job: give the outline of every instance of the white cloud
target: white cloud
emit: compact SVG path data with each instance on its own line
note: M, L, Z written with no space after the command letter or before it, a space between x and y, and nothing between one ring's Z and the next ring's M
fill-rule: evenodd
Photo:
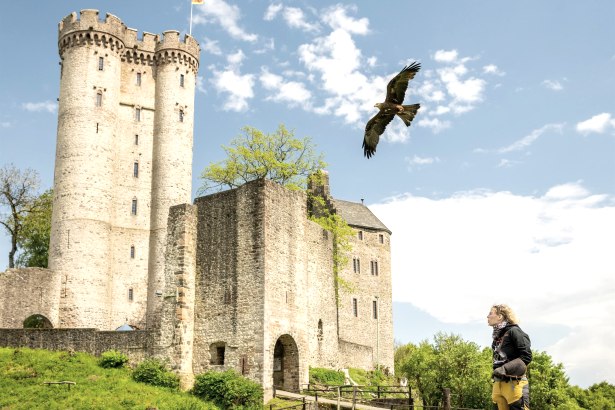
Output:
M365 18L356 19L348 15L348 12L356 12L356 6L344 5L338 4L325 10L322 19L327 24L334 30L340 29L353 34L366 35L369 31L369 20Z
M263 68L259 79L263 87L268 90L274 92L266 99L274 101L290 103L290 105L300 105L307 109L309 109L311 94L310 92L303 83L295 81L287 81L281 76L271 73L265 68Z
M511 160L502 158L498 164L497 167L500 168L508 168L512 167L517 164L518 164L518 161Z
M35 102L37 103L32 102L22 103L22 108L27 111L34 112L41 112L45 111L51 113L56 113L57 109L57 102L49 101L50 100L42 102Z
M545 348L557 362L563 362L569 375L593 371L611 383L615 383L615 373L603 371L615 367L611 344L604 342L615 339L615 326L611 323L615 310L615 268L612 262L612 250L615 245L615 196L593 195L577 182L554 187L542 196L527 196L504 192L479 191L458 193L450 197L438 200L408 195L393 198L369 207L395 235L392 244L393 300L400 302L409 302L445 323L484 323L486 312L493 303L507 303L517 310L525 326L536 328L553 325L564 326L572 330L555 344Z
M439 50L434 54L433 59L438 62L449 63L456 61L458 57L458 53L457 50L453 50L447 51L443 50Z
M218 25L232 37L241 40L251 42L255 42L259 37L255 34L246 32L239 24L241 17L241 12L239 7L235 5L229 5L225 0L207 0L207 4L202 7L198 7L194 9L195 12L192 23L196 25L201 24L214 23Z
M587 120L577 123L576 128L578 132L586 135L590 133L598 133L602 134L610 130L615 130L615 119L612 118L610 113L601 113Z
M309 32L314 31L318 31L319 28L317 24L310 23L306 21L306 17L301 9L293 7L285 7L283 15L285 20L289 26L289 27L296 28Z
M205 36L203 40L201 43L201 48L205 51L210 53L214 55L222 55L222 51L219 46L217 40L213 40L206 37Z
M416 166L418 166L431 165L435 163L439 163L440 161L439 157L422 157L415 155L412 157L406 157L405 160L409 165L412 168Z
M249 107L249 100L254 97L253 87L254 87L254 74L240 74L237 68L229 68L222 71L213 70L211 81L218 93L226 94L227 98L223 106L223 110L236 111L246 111Z
M437 118L423 118L418 121L417 125L420 127L430 128L434 133L438 133L442 131L451 127L450 121L441 120Z
M541 136L546 133L550 132L554 132L561 133L563 128L564 124L548 124L538 129L534 130L529 134L507 146L501 148L497 150L500 153L506 153L514 151L519 151L524 149L528 147L532 144Z
M555 91L559 91L563 90L563 86L559 81L555 80L544 80L542 83L543 86L551 90Z
M13 125L10 122L6 121L4 122L0 122L0 128L9 128Z
M264 18L266 21L270 21L276 18L276 17L283 8L284 6L281 4L275 4L271 3L268 7L265 13Z
M241 64L245 58L246 57L242 50L239 50L233 54L228 54L227 59L228 63L232 66L237 66L241 65Z
M506 74L500 70L497 66L493 64L488 64L490 65L483 66L483 73L488 74L492 74L500 76L504 76Z

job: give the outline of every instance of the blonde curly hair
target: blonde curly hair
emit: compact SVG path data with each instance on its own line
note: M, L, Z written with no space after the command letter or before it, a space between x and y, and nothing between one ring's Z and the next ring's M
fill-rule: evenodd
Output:
M514 311L508 305L502 304L494 304L491 309L494 309L495 313L499 315L502 315L504 320L510 324L516 324L520 323Z

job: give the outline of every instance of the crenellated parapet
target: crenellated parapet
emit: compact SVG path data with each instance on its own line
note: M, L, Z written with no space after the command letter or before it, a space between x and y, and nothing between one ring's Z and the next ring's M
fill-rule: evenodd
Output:
M156 46L155 60L156 65L173 64L181 64L190 68L196 76L199 65L199 59L200 47L196 39L189 35L185 35L183 41L180 38L180 32L173 30L164 31L161 41Z
M99 21L99 14L98 10L87 9L81 11L79 16L74 12L64 18L59 24L58 46L61 57L67 48L85 45L94 45L106 48L120 54L125 47L124 39L127 28L117 16L107 13L104 21Z
M100 20L98 10L86 9L80 12L79 16L74 12L65 17L59 24L59 35L58 40L60 57L64 55L65 50L72 47L87 45L94 45L108 49L120 54L123 60L130 63L147 65L177 63L187 66L196 74L198 70L200 47L196 39L189 35L185 35L184 40L180 39L180 33L174 30L166 31L161 36L146 32L139 38L137 30L127 27L117 16L107 13L104 20Z

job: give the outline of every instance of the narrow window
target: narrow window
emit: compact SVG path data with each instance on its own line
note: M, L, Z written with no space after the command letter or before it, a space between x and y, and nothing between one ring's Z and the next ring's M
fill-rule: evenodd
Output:
M99 133L99 123L96 123L96 133Z
M353 258L353 272L356 273L357 273L357 259L355 258Z
M358 238L359 240L363 240L363 233L362 231L358 231Z
M379 234L379 243L383 244L384 242L384 238L383 234Z
M360 260L361 259L357 258L357 268L356 273L360 273Z
M133 177L138 178L139 174L139 163L135 161L133 165Z
M374 266L375 276L378 276L379 272L378 271L378 261L374 261Z
M373 302L373 317L374 319L378 319L378 303L375 299Z
M128 297L129 301L133 301L133 289L131 288L129 288L128 293Z
M130 258L133 259L135 258L135 247L133 244L130 248Z
M137 121L141 121L141 110L140 108L136 108L135 111L135 120Z
M182 122L184 121L184 112L185 111L181 110L179 112L179 121Z
M98 69L99 71L103 71L104 65L104 59L103 57L99 57L98 64Z
M141 86L141 73L139 72L137 73L136 74L136 84L137 86Z
M139 137L140 136L136 135L135 134L134 145L138 145L139 143Z
M137 215L137 199L133 199L132 202L132 206L131 211L132 215Z
M317 339L320 341L322 341L323 337L323 323L321 319L319 319L318 324Z
M102 105L102 92L98 91L96 95L96 107L101 107Z
M217 361L219 365L224 365L225 357L225 346L218 346L217 348L216 346Z
M356 298L353 298L352 301L352 305L353 313L354 317L358 317L358 303Z
M184 74L180 74L180 87L184 87Z

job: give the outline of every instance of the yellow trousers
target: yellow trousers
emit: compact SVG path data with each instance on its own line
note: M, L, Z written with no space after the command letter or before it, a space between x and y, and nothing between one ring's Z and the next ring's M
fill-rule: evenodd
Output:
M493 383L492 394L492 402L496 405L498 410L529 410L529 386L527 380L515 380L511 381L496 381Z

